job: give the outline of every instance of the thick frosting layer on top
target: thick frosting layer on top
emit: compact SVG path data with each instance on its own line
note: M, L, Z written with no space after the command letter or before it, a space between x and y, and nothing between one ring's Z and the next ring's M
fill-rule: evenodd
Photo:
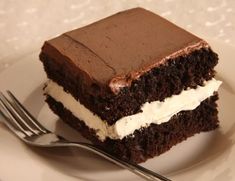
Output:
M151 12L141 8L136 8L121 12L84 27L66 33L58 37L46 42L42 50L46 54L62 62L67 61L75 66L80 75L88 85L94 83L108 87L114 93L118 93L122 87L130 86L131 82L136 79L137 79L147 71L164 63L166 60L190 53L194 50L204 47L209 47L205 41L180 28L159 16Z
M115 124L111 126L107 124L107 121L103 120L98 116L92 112L79 102L79 100L74 99L72 95L64 91L63 88L56 83L50 80L45 88L45 93L63 104L65 108L69 110L75 116L85 123L88 127L96 131L97 136L101 140L105 140L107 137L113 139L121 139L133 133L137 130L143 127L147 127L152 123L156 124L160 124L169 121L171 117L181 111L192 110L199 106L202 101L209 97L213 95L218 89L222 82L217 80L213 79L212 80L205 82L204 86L199 86L195 89L184 90L178 95L174 95L165 99L163 102L158 101L148 102L144 103L141 108L142 112L132 115L126 116L118 120Z

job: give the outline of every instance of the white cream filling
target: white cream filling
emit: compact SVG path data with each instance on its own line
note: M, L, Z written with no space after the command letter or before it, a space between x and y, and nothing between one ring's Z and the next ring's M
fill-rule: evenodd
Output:
M192 110L199 106L202 101L211 96L212 96L215 91L217 91L222 82L214 79L205 82L204 86L199 86L195 89L190 89L184 90L178 95L174 95L165 99L163 102L158 101L148 102L144 103L141 108L142 112L133 115L127 116L117 120L115 124L111 126L107 124L105 120L103 120L98 116L92 112L83 105L70 94L65 92L61 86L51 80L49 80L45 89L45 93L51 96L57 101L61 102L64 106L66 108L73 113L73 115L83 121L90 128L96 130L96 133L100 140L104 140L108 137L112 139L121 139L126 136L133 133L134 131L143 127L148 127L152 123L156 124L160 124L169 121L172 116L177 113L181 111Z

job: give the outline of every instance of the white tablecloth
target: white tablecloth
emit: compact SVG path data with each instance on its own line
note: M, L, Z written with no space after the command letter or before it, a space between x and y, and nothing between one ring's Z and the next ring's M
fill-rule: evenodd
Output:
M206 38L217 39L233 46L235 42L235 0L26 0L22 1L12 0L0 0L0 72L12 65L22 56L30 52L39 50L42 45L44 40L48 39L69 30L86 25L90 23L119 11L138 6L146 8L164 17L197 35Z

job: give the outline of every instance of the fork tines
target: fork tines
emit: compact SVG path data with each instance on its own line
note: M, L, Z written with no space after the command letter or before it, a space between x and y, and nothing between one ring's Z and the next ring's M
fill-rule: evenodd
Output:
M44 128L23 106L10 91L7 91L8 97L10 98L7 98L1 91L0 94L0 111L4 117L6 125L14 132L17 130L22 132L26 136L36 135L40 135L42 133L48 133L49 131Z

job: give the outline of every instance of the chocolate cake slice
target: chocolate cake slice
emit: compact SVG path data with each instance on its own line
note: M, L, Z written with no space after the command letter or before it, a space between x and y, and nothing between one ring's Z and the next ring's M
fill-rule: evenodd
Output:
M221 82L213 78L215 74L214 68L218 61L218 57L205 41L151 12L141 8L134 8L116 14L89 25L63 34L44 43L40 56L49 80L46 84L45 89L46 101L52 110L63 120L77 130L84 136L100 147L122 159L138 163L160 154L168 150L174 145L199 132L212 130L218 127L217 107L216 102L218 98L217 91Z

